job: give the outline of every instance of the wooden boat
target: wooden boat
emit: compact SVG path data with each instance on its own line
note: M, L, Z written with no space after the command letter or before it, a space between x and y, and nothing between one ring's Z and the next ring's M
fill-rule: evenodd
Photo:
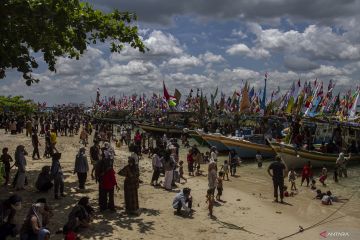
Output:
M200 145L205 146L209 146L209 145L202 137L202 133L204 133L200 130L197 130L185 128L183 129L184 133L186 133L191 137Z
M240 158L250 158L254 159L258 151L260 152L263 158L271 158L275 156L275 153L271 146L264 143L258 143L254 142L244 139L236 137L224 137L219 140L230 150L235 150L235 151Z
M324 164L328 167L335 166L339 153L334 154L330 153L323 153L315 151L310 151L303 149L298 150L292 145L281 143L271 142L270 145L278 155L280 155L283 161L287 166L289 168L302 168L309 160L314 168L321 168ZM353 153L349 161L349 164L354 163L360 163L360 154L355 155Z
M165 134L169 137L180 137L183 132L183 127L177 126L158 125L154 125L149 123L136 123L136 125L145 131L156 135L162 136Z
M218 133L202 133L202 137L209 145L210 146L215 146L217 150L217 151L222 152L226 152L230 150L221 142L222 137L223 139L224 137L222 134Z

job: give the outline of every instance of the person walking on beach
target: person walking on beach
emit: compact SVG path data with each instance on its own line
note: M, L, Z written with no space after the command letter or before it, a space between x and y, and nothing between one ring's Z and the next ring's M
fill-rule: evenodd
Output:
M85 190L85 185L87 177L87 172L89 171L89 167L87 157L85 153L86 150L85 147L81 147L79 150L78 154L76 156L74 171L74 174L77 173L79 184L79 189L83 190L84 188Z
M135 159L129 156L128 161L128 165L121 169L118 174L125 177L124 184L124 190L125 204L126 212L129 214L137 214L139 209L138 193L139 183L139 173L137 168L135 164Z
M271 163L267 170L269 175L272 177L274 190L274 198L275 198L274 202L278 202L278 196L279 198L278 190L280 193L280 203L284 203L283 201L284 193L283 195L284 187L284 179L286 167L285 166L281 161L281 157L276 155L275 162Z

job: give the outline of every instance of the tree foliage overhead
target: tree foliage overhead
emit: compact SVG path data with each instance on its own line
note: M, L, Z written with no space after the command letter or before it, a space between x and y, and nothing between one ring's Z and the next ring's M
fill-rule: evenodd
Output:
M41 52L46 63L50 71L55 71L56 57L63 56L71 58L79 59L80 55L87 49L87 44L94 44L108 40L111 42L110 48L112 52L120 52L126 43L144 53L147 49L138 35L138 28L131 23L136 20L136 15L131 13L114 10L112 13L106 14L98 10L93 9L88 3L79 2L79 0L0 0L0 79L4 78L7 69L15 68L22 73L27 85L39 81L31 75L32 70L38 67L37 59L34 57L34 53Z
M28 114L33 112L37 110L37 106L34 102L30 100L26 100L21 96L13 96L15 97L10 96L6 97L7 96L0 96L0 113L5 112L10 112L14 113L18 112L24 114Z

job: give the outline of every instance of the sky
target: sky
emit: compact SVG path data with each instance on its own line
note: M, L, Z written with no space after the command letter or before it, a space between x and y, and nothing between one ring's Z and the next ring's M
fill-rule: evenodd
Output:
M127 46L121 53L110 53L108 43L89 46L85 54L78 60L59 58L56 65L57 73L49 72L43 63L33 74L40 79L40 83L27 87L19 72L9 69L5 79L0 80L0 95L19 95L41 102L46 102L50 105L74 102L89 104L95 97L97 87L103 96L119 96L135 94L151 96L162 91L163 80L171 94L177 87L184 97L192 89L201 88L206 95L214 92L216 88L228 95L235 90L239 91L246 81L258 90L264 87L264 74L268 73L267 90L268 95L279 87L284 93L296 81L323 81L325 86L331 78L336 84L336 91L354 90L360 83L360 0L221 0L88 0L97 9L109 12L116 8L122 11L136 12L139 21L133 23L139 27L139 33L149 51L143 54Z

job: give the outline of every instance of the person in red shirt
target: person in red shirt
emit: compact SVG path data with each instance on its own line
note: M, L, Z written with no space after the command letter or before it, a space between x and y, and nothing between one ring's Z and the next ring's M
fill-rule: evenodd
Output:
M134 137L135 148L135 152L139 155L141 155L141 149L142 137L139 131L140 130L137 130Z
M120 189L119 188L116 181L115 172L112 166L108 166L101 177L100 176L99 189L99 199L100 211L106 211L104 210L109 209L112 211L117 211L115 210L114 199L114 192L115 186L118 191Z
M304 165L302 172L302 176L301 185L301 187L303 183L306 179L307 184L307 188L309 186L310 178L312 178L311 164L310 161L308 163Z

